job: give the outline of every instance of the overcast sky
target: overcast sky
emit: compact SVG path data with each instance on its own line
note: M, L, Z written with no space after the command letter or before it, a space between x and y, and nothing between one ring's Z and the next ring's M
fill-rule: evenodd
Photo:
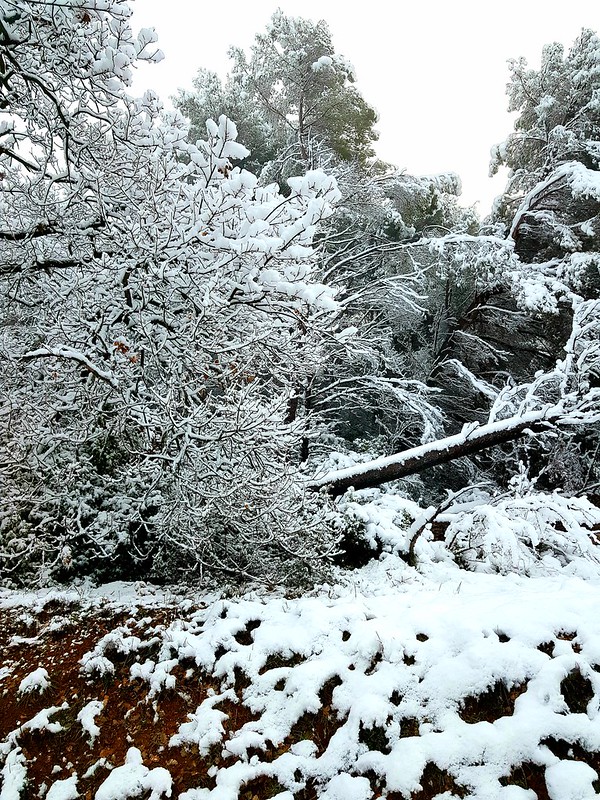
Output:
M504 178L488 179L489 151L493 144L503 140L513 127L504 90L508 79L507 58L525 56L532 66L538 66L542 45L557 40L568 46L585 26L600 31L600 3L596 0L498 0L489 4L478 0L415 0L411 2L363 0L355 5L327 0L229 0L225 3L190 0L134 0L133 27L155 26L166 58L161 64L141 70L134 88L155 88L165 100L180 87L190 88L194 71L203 66L224 75L228 70L227 48L232 44L249 48L255 33L264 30L273 11L279 7L287 14L328 21L336 51L348 57L356 67L358 89L379 114L377 155L416 175L450 171L458 172L463 182L463 203L479 202L480 213L488 213L493 197L502 191Z

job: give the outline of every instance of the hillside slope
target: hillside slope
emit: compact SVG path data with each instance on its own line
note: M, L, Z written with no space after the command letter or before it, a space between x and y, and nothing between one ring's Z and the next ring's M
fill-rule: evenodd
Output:
M474 797L489 800L575 800L595 797L600 785L600 619L597 612L600 580L561 575L535 578L466 573L448 565L432 565L425 576L390 555L352 574L351 579L298 598L256 592L236 598L213 595L172 595L146 585L111 584L96 590L0 594L3 665L0 670L2 799L45 797L49 800L180 797L184 800L313 800L349 800Z

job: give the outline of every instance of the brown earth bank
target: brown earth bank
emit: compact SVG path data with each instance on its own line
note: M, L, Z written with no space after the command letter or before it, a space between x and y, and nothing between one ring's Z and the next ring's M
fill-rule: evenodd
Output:
M172 623L191 618L203 605L189 606L183 613L181 606L113 608L109 603L86 604L75 601L50 600L35 607L0 608L0 644L2 655L0 690L0 741L20 747L26 766L26 777L19 800L43 798L53 783L77 774L79 796L93 798L112 768L123 765L130 747L138 748L146 768L164 767L171 775L173 797L193 788L214 789L217 770L233 763L237 757L217 742L206 752L193 744L172 742L180 727L209 696L230 690L213 708L221 712L222 742L258 717L244 700L250 677L236 667L234 683L203 670L191 659L181 659L170 667L169 678L157 691L149 690L148 683L132 675L132 665L158 659ZM303 740L313 742L318 756L326 752L336 731L345 721L334 708L333 693L340 681L333 678L320 687L318 708L301 716L284 741L270 742L267 748L245 755L258 757L265 770L239 788L238 800L263 800L276 797L286 790L269 772L269 764ZM390 790L375 772L363 772L371 787L371 797L392 800L426 800L470 797L470 786L459 784L450 771L428 762L420 778L420 789L407 796ZM466 723L493 722L513 714L515 701L527 688L526 683L510 686L499 680L483 692L464 698L459 713ZM534 763L509 764L501 785L533 790L539 800L549 799L542 766ZM583 713L594 693L590 682L575 670L560 685L569 713ZM589 752L580 743L549 739L544 743L557 756L584 762L600 773L600 752ZM358 738L369 750L385 754L390 752L385 726L361 727ZM297 776L301 786L289 791L295 800L317 800L323 788L314 777ZM262 672L300 665L307 657L297 652L267 659ZM94 720L98 735L91 735L77 715L93 700L102 705ZM84 670L85 655L97 651L101 641L103 655L113 667ZM47 685L24 689L21 682L41 667L47 671ZM407 717L401 720L401 737L419 737L419 720ZM256 622L251 621L234 637L239 644L251 646ZM577 632L559 632L556 640L570 643L578 653ZM538 649L551 657L556 641L541 642ZM130 637L136 642L128 653L121 643ZM400 703L396 692L389 699L390 709ZM375 657L365 673L376 671L379 659ZM110 634L117 630L121 633L111 646ZM412 656L405 656L404 665L410 665Z

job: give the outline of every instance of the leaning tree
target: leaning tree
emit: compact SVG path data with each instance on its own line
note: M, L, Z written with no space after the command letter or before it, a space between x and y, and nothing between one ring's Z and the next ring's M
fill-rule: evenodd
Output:
M298 454L310 417L296 401L295 390L304 373L314 371L335 304L332 290L314 279L313 235L339 194L334 182L318 170L290 180L285 198L276 185L259 187L255 177L230 165L248 153L236 140L236 126L224 116L208 123L205 138L191 145L186 138L186 124L179 113L160 115L160 104L152 91L137 99L126 93L136 59L159 60L152 31L130 32L128 6L115 0L99 3L82 0L62 4L15 1L0 7L1 121L0 125L2 314L0 347L2 394L0 557L3 576L81 574L162 576L184 568L279 580L309 567L330 551L334 540L319 501L307 496L298 472Z

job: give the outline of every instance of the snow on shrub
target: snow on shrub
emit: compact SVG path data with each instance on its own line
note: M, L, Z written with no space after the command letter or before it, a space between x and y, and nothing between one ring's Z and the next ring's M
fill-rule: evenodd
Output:
M25 694L35 692L42 694L50 685L48 673L46 669L42 667L39 667L23 678L19 686L19 694Z
M439 522L446 523L445 544L460 564L470 569L506 573L515 572L526 575L549 574L563 569L570 573L586 577L600 574L600 549L598 545L598 535L593 529L600 525L600 510L584 497L566 497L558 492L546 493L531 488L524 493L485 498L453 508L439 517Z
M414 565L424 565L433 561L452 561L469 570L530 575L552 574L560 570L583 577L600 575L600 509L584 497L566 497L557 491L550 493L541 491L521 475L513 479L511 490L503 494L494 494L474 486L456 494L449 493L446 502L425 509L396 493L374 489L348 493L340 504L340 514L353 534L374 557L379 553L396 553Z
M172 778L168 771L161 767L150 769L143 764L141 751L134 747L130 747L126 755L125 764L114 769L107 777L96 792L95 800L125 800L129 798L142 796L147 797L151 800L159 800L162 796L170 797L172 792Z

